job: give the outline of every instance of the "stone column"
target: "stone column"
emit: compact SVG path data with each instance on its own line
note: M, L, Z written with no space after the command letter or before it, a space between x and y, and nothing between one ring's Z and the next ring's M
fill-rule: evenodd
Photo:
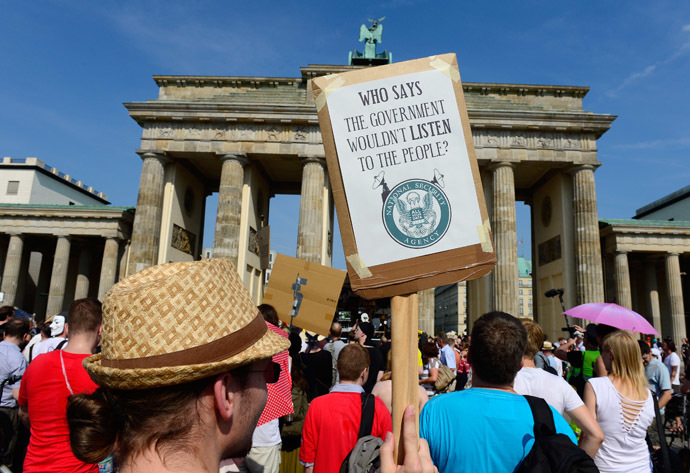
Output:
M684 306L681 279L679 259L679 254L667 253L665 259L665 264L667 284L669 295L669 306L671 318L672 330L672 337L678 347L682 346L681 340L686 337L686 330Z
M80 251L79 260L79 264L74 299L79 299L88 297L90 282L89 278L90 274L91 253L89 249L85 244Z
M98 299L102 301L106 293L114 284L116 280L116 273L118 260L119 246L117 238L106 238L102 260L98 293Z
M419 330L425 332L429 335L434 336L434 331L435 327L434 320L435 296L435 290L433 289L418 291L418 324Z
M127 261L129 254L130 243L131 242L127 241L121 251L120 257L119 268L118 281L124 279L127 275Z
M297 250L297 258L321 264L322 259L323 217L323 191L325 183L325 159L312 157L301 160L303 165L298 233Z
M47 316L55 315L61 312L63 308L70 250L71 245L69 236L58 236L57 241L50 283L48 302L46 310Z
M604 290L600 243L594 173L594 165L581 165L575 167L571 170L573 179L573 207L575 239L576 274L577 296L577 305L592 302L604 302Z
M213 256L229 258L236 268L238 258L241 214L242 208L242 190L244 182L244 167L248 160L245 153L228 153L220 156L222 163L221 179L220 183L216 221Z
M163 151L140 152L143 161L135 217L133 225L131 244L132 246L128 274L132 274L158 263L164 184L164 173L167 160Z
M20 271L21 267L23 251L23 236L18 234L11 234L6 255L1 288L4 295L4 299L1 304L13 306L18 301L15 301L19 284Z
M653 262L647 262L645 265L645 285L648 292L647 305L647 309L648 317L652 317L650 321L655 329L660 334L662 333L661 326L661 315L657 280L655 267Z
M616 288L616 296L617 302L620 306L632 309L631 291L628 258L627 252L617 251L615 255L615 271L614 276Z
M496 249L497 261L494 271L494 292L495 310L505 312L514 316L518 316L518 268L514 179L513 164L508 162L498 162L491 166L493 173L493 205L492 220L493 236Z

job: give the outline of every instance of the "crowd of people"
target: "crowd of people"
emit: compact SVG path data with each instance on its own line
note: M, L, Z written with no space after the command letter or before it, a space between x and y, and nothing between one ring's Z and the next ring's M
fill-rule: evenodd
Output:
M655 447L665 445L665 435L656 431L656 415L669 417L673 429L685 429L684 419L666 411L674 393L690 392L690 372L681 380L681 359L688 366L690 350L685 342L679 356L672 340L637 339L628 332L602 325L574 326L569 337L550 342L537 322L501 312L486 313L473 324L470 336L462 337L455 333L419 334L418 359L419 404L405 409L402 433L405 456L401 463L394 456L390 335L385 326L379 341L370 316L362 313L350 331L333 322L327 338L282 324L271 305L255 306L231 263L223 258L150 267L115 284L102 303L93 299L77 299L66 311L32 328L31 321L14 317L12 308L0 307L0 365L3 462L15 471L135 472L218 471L331 473L341 471L341 466L378 461L383 473L519 471L527 462L536 440L534 398L542 402L553 421L554 431L602 472L651 472ZM689 471L690 450L671 452L672 471ZM419 441L414 417L419 414Z

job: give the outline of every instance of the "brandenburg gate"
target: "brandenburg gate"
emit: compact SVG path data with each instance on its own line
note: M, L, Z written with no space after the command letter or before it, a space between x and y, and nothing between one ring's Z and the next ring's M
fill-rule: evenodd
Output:
M125 103L130 115L143 129L140 149L142 168L127 272L132 273L157 263L198 259L202 251L205 198L216 191L219 197L215 224L214 255L231 258L256 301L260 301L263 285L256 236L263 222L270 223L269 199L276 194L301 194L296 257L330 266L334 212L323 147L311 87L311 78L344 71L358 66L311 65L302 68L300 77L153 76L160 90L157 100ZM522 200L531 207L535 317L551 337L561 333L562 319L559 301L543 296L546 290L564 287L566 306L605 300L594 175L597 166L597 140L609 129L616 116L585 111L582 102L589 89L585 87L481 83L463 83L498 259L495 269L486 277L470 282L468 291L470 322L491 309L518 314L518 269L515 203ZM420 329L433 333L433 290L420 293Z

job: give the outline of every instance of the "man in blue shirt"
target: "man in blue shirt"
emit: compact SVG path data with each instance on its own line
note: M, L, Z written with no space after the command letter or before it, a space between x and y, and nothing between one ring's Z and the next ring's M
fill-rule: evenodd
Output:
M638 341L642 355L642 359L645 369L645 373L653 393L657 396L661 415L663 423L664 406L672 399L672 389L669 372L665 365L652 354L649 345L643 341ZM659 439L656 422L652 422L649 431L650 439L653 445L659 445Z
M472 370L472 389L436 396L425 405L420 416L420 436L428 441L433 462L441 473L484 472L513 472L530 451L534 442L534 423L531 410L525 398L512 389L515 374L520 370L526 346L527 336L524 328L518 319L503 312L493 312L484 315L477 320L472 331L468 357ZM565 434L576 444L576 440L572 430L560 414L551 408L557 432ZM459 419L463 428L457 427Z
M436 339L439 350L440 355L439 359L442 364L446 366L454 372L452 373L456 373L456 362L455 353L452 347L448 343L447 335L444 333L439 333Z
M12 436L9 441L8 447L4 454L4 458L0 458L0 463L12 466L19 426L19 416L17 400L19 394L20 380L26 370L27 364L20 348L29 341L29 322L25 319L13 319L4 324L4 340L0 341L0 382L13 378L11 382L6 382L3 387L0 398L0 411L9 418L12 425Z

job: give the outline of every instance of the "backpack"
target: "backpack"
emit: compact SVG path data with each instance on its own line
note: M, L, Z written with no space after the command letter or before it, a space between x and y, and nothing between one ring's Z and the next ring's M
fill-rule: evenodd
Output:
M535 366L555 375L559 375L558 374L557 370L551 366L549 362L547 357L541 352L537 352L534 358ZM541 364L541 366L538 365Z
M567 435L556 432L553 416L550 408L544 399L526 395L525 397L529 404L534 420L534 431L535 439L533 447L516 471L518 473L598 473L599 471L591 457L583 450L573 443Z
M438 369L438 374L437 379L434 384L434 388L438 393L449 392L453 391L455 387L452 383L455 381L455 375L451 369L441 363Z
M373 425L375 410L375 396L367 393L362 393L362 411L358 437L358 441L342 462L339 473L380 473L380 455L379 451L383 441L378 437L371 435Z

